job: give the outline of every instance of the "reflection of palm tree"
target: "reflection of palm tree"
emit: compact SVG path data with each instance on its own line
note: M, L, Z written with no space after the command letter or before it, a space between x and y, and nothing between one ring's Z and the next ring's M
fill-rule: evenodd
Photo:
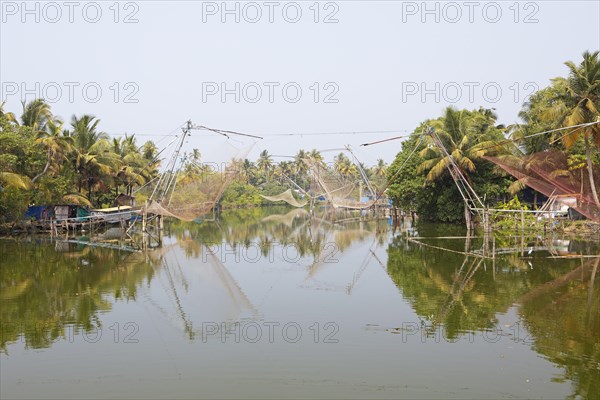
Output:
M541 354L564 369L564 379L572 381L573 394L568 398L597 398L596 394L600 392L600 383L597 366L600 362L600 349L598 345L598 329L600 325L600 291L593 289L600 258L596 258L546 283L535 288L520 299L520 314L530 336L535 342L534 348ZM578 261L571 265L579 265Z
M39 348L50 347L55 340L65 336L65 328L89 331L98 327L99 313L111 310L114 299L136 299L138 285L144 280L152 279L154 260L139 253L131 253L127 255L120 251L97 247L87 247L83 251L62 253L56 252L53 242L32 244L24 242L0 242L0 250L4 256L0 261L0 300L2 304L0 315L4 331L0 338L0 349L6 351L6 345L22 335L27 347ZM33 275L37 284L30 284ZM73 250L73 245L67 244L69 250ZM87 268L80 268L84 262Z

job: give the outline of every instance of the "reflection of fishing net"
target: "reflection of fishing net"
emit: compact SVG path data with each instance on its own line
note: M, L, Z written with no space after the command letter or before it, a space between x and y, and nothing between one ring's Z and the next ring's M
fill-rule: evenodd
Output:
M591 192L591 188L586 167L569 169L568 154L558 151L545 151L520 158L514 157L484 157L512 175L525 185L549 197L558 198L560 203L567 205L586 217L596 222L600 222L600 208L595 204ZM594 170L595 177L600 175L600 168L595 165ZM600 189L596 183L596 190Z
M239 320L256 313L256 309L221 260L222 256L216 247L200 245L200 253L194 258L178 258L179 249L172 247L161 256L161 268L157 270L158 274L158 280L162 286L163 292L159 293L161 300L159 309L170 322L179 327L191 338L198 334L202 335L206 333L202 331L204 323L221 324ZM194 246L199 242L188 243L184 241L178 244L185 250L188 244ZM150 293L147 303L158 306ZM169 301L165 302L165 296Z
M284 192L277 195L271 196L260 195L267 200L274 202L280 201L284 201L294 207L303 207L308 203L305 201L299 202L293 195L291 189L289 189Z
M306 210L299 208L289 212L284 215L276 214L270 215L266 217L261 220L262 223L267 223L271 222L285 225L291 228L293 225L294 221L298 219L304 218L309 214Z
M239 150L230 146L225 150L235 154L225 161L219 162L214 161L208 162L197 162L185 157L181 168L170 176L165 172L166 177L159 184L167 187L159 191L160 195L148 203L147 212L154 214L171 217L186 221L192 221L212 212L225 191L233 180L237 178L241 170L241 165L251 148Z

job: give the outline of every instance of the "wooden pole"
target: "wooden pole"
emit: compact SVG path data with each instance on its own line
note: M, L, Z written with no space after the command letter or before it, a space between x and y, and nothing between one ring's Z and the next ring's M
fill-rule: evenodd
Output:
M471 216L470 211L468 205L468 204L465 200L464 206L465 204L465 217L467 229L468 234L470 234L471 228Z

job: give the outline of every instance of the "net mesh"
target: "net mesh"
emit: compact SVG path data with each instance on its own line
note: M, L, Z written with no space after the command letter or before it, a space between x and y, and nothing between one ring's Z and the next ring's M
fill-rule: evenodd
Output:
M309 173L312 179L311 191L317 199L322 195L327 199L334 208L365 209L373 206L377 203L385 204L384 200L378 200L372 190L372 184L360 174L352 174L345 176L333 168L326 165L311 158L307 158L303 160L307 164Z
M233 181L239 178L242 170L241 166L251 147L240 149L231 147L227 149L230 154L235 153L227 161L217 162L207 162L201 163L187 160L187 171L178 170L168 184L168 189L164 190L165 195L160 198L151 198L146 207L146 212L152 214L175 218L185 221L193 221L212 212L228 187ZM169 181L169 177L162 181Z
M556 150L535 153L531 155L522 157L483 157L498 166L513 176L525 185L549 197L556 198L561 202L569 206L589 219L600 223L600 208L594 203L586 165L569 166L569 154ZM600 168L596 165L593 169L594 176L599 176ZM597 192L599 187L595 182Z
M274 202L283 201L294 207L298 207L299 208L303 207L308 203L305 201L298 201L293 195L293 194L290 188L282 193L273 196L269 196L261 195L264 199Z

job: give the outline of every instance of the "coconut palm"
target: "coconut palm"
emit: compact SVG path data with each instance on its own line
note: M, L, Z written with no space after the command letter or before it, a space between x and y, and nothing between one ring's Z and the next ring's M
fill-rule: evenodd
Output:
M0 191L4 187L11 187L26 190L31 189L33 185L31 181L27 176L11 172L0 171Z
M35 182L49 171L57 172L60 168L61 163L66 159L68 154L73 148L74 141L72 137L63 135L62 121L55 119L49 119L46 124L45 130L38 132L35 142L45 148L47 153L47 160L44 169L31 180Z
M244 160L239 167L242 174L245 177L246 183L250 183L254 180L256 173L256 167L254 163L247 159L244 159Z
M78 117L74 115L71 121L72 131L65 131L65 136L72 137L74 144L73 157L74 167L78 175L78 188L79 192L86 186L88 199L92 202L92 189L95 185L102 184L114 177L119 164L118 163L119 156L114 153L114 143L111 143L107 134L97 130L100 120L91 115L85 115Z
M305 161L305 160L308 156L308 154L304 149L300 149L294 157L294 165L295 173L296 177L304 177L308 171L308 167Z
M378 159L377 162L376 166L374 166L372 172L375 176L380 177L385 177L387 173L387 165L383 159Z
M578 65L570 61L565 63L569 70L568 78L556 78L553 82L555 86L562 90L562 94L556 100L555 105L548 110L544 116L547 121L553 121L563 128L585 124L591 125L573 128L566 134L562 136L562 141L566 148L570 149L580 136L584 138L588 175L593 199L596 205L600 208L600 202L597 191L593 172L592 145L600 147L600 68L599 51L591 53L587 51L583 53L583 61Z
M334 159L334 168L337 173L345 180L352 179L350 178L355 177L358 172L357 168L346 155L341 151Z
M274 172L276 176L280 178L280 182L282 183L287 182L288 179L292 179L289 177L293 174L294 170L294 167L293 162L289 161L282 161L275 166L275 168Z
M7 101L3 101L5 102L0 103L0 118L2 118L9 122L16 124L18 124L17 118L16 117L14 113L10 112L6 112L4 111L4 107Z
M22 102L23 111L21 118L22 125L30 127L36 132L39 131L44 130L47 122L53 118L50 105L43 99L36 99L28 103Z
M493 124L495 117L494 113L485 115L477 111L457 110L448 106L442 118L431 122L447 152L450 156L446 155L439 147L435 145L431 136L424 136L425 147L420 152L420 156L426 160L418 167L417 172L427 172L427 180L434 181L443 175L451 161L450 155L466 177L475 170L475 162L484 156L498 153L503 150L501 146L497 146L499 140L503 138L499 131Z
M320 151L316 150L318 149L312 149L308 154L309 157L318 164L324 166L324 158Z
M126 195L132 195L134 185L142 185L151 179L151 174L144 174L147 170L148 162L138 150L135 135L130 136L126 134L124 138L113 138L111 151L105 152L103 160L113 168L113 178L117 196L120 184L126 186ZM99 143L102 143L104 139L100 139ZM111 152L115 154L111 156Z
M269 171L273 166L273 162L271 156L269 155L267 150L263 150L260 154L258 159L257 162L257 167L264 172L265 177L268 182L269 179Z
M80 117L73 115L71 121L72 132L67 130L67 135L73 136L76 149L80 152L87 152L97 142L102 139L109 139L108 135L103 132L98 132L97 129L100 120L94 116L86 114Z

